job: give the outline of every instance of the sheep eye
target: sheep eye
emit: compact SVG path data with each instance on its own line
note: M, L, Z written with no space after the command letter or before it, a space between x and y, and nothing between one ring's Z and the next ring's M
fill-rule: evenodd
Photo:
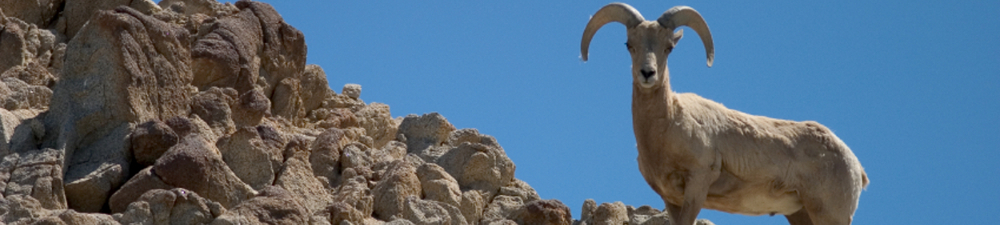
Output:
M625 44L629 51L632 51L633 50L632 46L628 43L626 42Z

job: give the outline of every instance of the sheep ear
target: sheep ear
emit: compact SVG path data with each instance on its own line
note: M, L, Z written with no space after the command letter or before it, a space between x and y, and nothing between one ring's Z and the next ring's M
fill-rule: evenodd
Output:
M684 30L680 29L675 32L674 32L672 41L676 44L683 36L683 31Z

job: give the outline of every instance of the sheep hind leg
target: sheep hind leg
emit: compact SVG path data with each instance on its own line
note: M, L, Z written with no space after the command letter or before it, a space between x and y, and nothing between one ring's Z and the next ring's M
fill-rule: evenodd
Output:
M788 221L790 225L812 225L812 221L808 214L808 213L804 208L790 215L785 215L785 216Z
M670 203L665 201L666 207L667 212L668 210L669 219L668 223L664 224L665 225L670 225L673 221L677 221L677 218L679 218L681 211L681 206L679 205L672 204Z
M841 195L841 197L833 197L838 194L828 192L824 192L818 196L802 196L802 200L804 208L808 215L814 225L850 225L856 206L856 198L851 199L849 193L847 196Z

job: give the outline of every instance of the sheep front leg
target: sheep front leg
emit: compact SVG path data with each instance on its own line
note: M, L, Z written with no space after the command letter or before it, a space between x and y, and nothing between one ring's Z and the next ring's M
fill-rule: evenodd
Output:
M673 221L671 224L688 225L693 225L707 197L709 188L713 181L719 177L721 171L717 170L707 170L709 171L692 172L685 183L684 192L684 202L677 210L675 205L668 205ZM675 215L673 214L679 212Z
M675 205L668 204L668 209L671 209L672 224L689 225L693 225L706 199L711 184L718 179L721 174L721 155L717 151L715 156L701 162L707 161L712 162L708 167L691 168L685 182L684 189L684 201L678 210ZM677 215L672 215L678 211Z

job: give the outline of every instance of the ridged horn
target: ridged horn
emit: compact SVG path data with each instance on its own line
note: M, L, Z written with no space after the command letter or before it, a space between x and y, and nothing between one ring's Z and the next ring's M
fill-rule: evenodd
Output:
M581 56L584 62L588 60L588 51L591 40L596 32L604 25L611 22L618 22L624 25L628 28L632 28L645 21L641 14L634 8L628 4L615 2L616 3L611 3L603 7L592 16L587 25L583 34L581 45Z
M700 14L692 8L687 6L676 6L664 12L656 21L663 27L672 30L680 26L687 26L693 29L698 34L702 41L706 50L708 67L712 66L714 59L714 46L711 34L706 22Z

